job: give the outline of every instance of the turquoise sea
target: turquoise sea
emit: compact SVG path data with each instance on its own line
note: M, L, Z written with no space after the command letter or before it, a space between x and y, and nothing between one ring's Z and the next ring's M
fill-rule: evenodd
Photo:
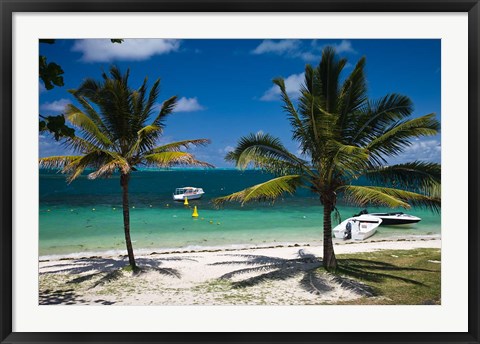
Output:
M231 169L174 169L170 170L146 170L133 173L130 184L131 232L134 249L147 252L169 249L195 249L219 246L240 246L293 243L306 244L317 244L321 242L323 221L322 208L317 197L306 189L299 190L295 195L280 199L273 204L255 203L242 207L238 204L231 203L220 209L214 208L210 201L216 197L229 194L249 186L269 179L271 175L255 170L240 171ZM65 176L55 171L40 170L39 248L40 256L80 254L95 252L121 252L125 250L121 201L121 191L118 175L108 179L88 180L86 174L70 184L66 183ZM421 217L422 221L415 225L380 227L374 237L435 234L440 234L440 215L422 209L411 209L405 212ZM171 199L174 188L183 186L202 187L206 193L202 199L190 201L188 207ZM338 208L344 220L362 209L339 204ZM191 218L193 206L198 207L199 219ZM369 212L389 210L370 207Z

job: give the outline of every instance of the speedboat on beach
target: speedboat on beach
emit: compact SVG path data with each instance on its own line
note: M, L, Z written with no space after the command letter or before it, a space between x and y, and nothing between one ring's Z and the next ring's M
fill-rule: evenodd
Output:
M333 229L333 231L335 238L347 240L348 239L359 240L363 240L368 238L373 235L376 231L377 227L382 223L382 219L373 216L365 215L361 215L363 216L349 218L345 220Z
M360 216L367 216L365 215L377 217L382 219L382 225L399 225L412 224L421 221L421 218L401 212L379 213L370 213L365 209L356 215L353 215L357 217Z
M189 200L200 199L204 193L203 189L202 188L192 187L184 187L180 188L176 188L174 193L173 196L173 200L178 201L184 201L186 197Z

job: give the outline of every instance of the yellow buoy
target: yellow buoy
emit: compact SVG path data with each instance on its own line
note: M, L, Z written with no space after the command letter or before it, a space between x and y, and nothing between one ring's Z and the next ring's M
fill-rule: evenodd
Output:
M188 198L186 197L185 196L184 205L188 205L189 203L188 202Z
M194 210L192 214L192 217L198 217L199 216L197 210L197 205L196 207L195 205Z

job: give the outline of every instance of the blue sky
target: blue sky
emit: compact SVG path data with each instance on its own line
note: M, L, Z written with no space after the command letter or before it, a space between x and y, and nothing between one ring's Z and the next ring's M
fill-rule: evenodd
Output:
M389 93L398 93L410 96L415 106L414 117L434 112L440 121L441 99L441 69L440 40L378 40L353 39L337 40L237 40L211 39L205 40L143 39L126 40L121 44L113 44L108 40L57 40L54 45L40 44L40 54L46 56L49 62L60 64L65 72L64 76L65 86L46 91L40 80L40 114L45 115L61 115L66 104L73 101L67 90L77 88L85 77L100 79L102 71L107 71L113 63L123 70L130 68L130 85L135 88L139 87L144 78L148 75L150 86L158 78L162 79L159 103L176 94L180 99L175 112L168 117L162 143L186 139L208 138L212 141L210 145L192 150L197 158L211 163L219 167L231 167L224 160L225 154L234 147L239 138L252 132L262 131L280 137L285 146L293 152L298 152L298 144L292 141L288 120L282 109L282 105L277 88L273 87L272 78L281 77L286 79L287 90L293 99L297 95L306 63L318 65L322 48L328 45L334 46L339 54L349 60L344 73L350 72L359 58L366 55L367 63L366 70L369 97L374 99ZM390 163L409 161L415 159L440 162L440 135L414 141L411 147ZM63 147L46 133L41 133L39 139L40 157L67 154Z

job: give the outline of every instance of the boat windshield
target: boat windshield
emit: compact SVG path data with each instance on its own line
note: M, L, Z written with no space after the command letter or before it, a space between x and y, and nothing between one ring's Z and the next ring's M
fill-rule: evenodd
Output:
M185 194L189 194L197 192L197 189L193 188L177 188L174 194L176 195Z

